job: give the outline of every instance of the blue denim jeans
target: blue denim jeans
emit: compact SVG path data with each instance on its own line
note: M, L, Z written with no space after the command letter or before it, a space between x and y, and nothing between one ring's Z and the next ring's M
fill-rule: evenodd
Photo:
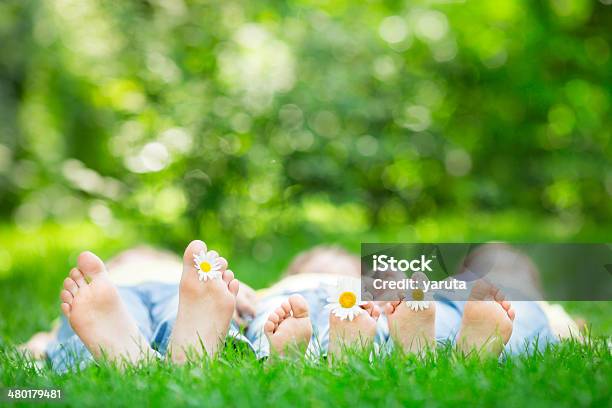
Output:
M178 308L178 285L152 282L133 286L118 287L119 293L128 311L135 319L142 334L159 356L165 356ZM303 289L287 290L267 296L259 301L256 315L249 325L244 334L240 333L238 325L232 321L227 336L241 342L245 342L258 358L269 356L269 344L263 332L263 327L269 314L292 294L301 294L306 300L310 309L310 315L313 326L313 333L308 350L309 355L317 357L326 353L329 339L329 312L324 308L330 295L323 286L315 289ZM546 316L535 301L512 302L516 313L512 335L506 347L506 352L517 353L544 347L546 343L558 341L550 329ZM70 326L63 317L56 340L50 344L47 350L47 357L53 369L58 372L65 372L78 367L82 368L94 361L92 356ZM454 343L461 321L465 301L440 300L436 304L436 341L441 342L449 341ZM381 316L378 322L375 343L378 347L393 347L385 317Z

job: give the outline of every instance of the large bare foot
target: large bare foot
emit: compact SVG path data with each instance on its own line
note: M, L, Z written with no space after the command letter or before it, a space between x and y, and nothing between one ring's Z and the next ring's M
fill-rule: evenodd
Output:
M352 320L342 319L334 314L332 310L330 314L329 344L328 353L331 362L338 360L348 350L356 350L368 348L372 345L376 332L376 322L380 315L380 310L371 302L367 302L361 307L363 312L354 317Z
M187 355L192 351L197 355L215 355L225 340L235 306L239 285L232 272L227 269L227 261L214 251L208 251L205 242L197 240L191 242L186 249L183 258L183 271L179 287L179 306L176 320L169 345L169 351L172 361L183 364L187 359ZM197 269L194 261L196 255L205 254L206 262L202 258ZM206 273L218 273L220 278L207 279Z
M499 355L512 334L515 312L512 308L510 302L506 301L502 293L495 286L481 280L475 284L465 305L461 327L457 339L458 348L465 353L475 351Z
M110 280L104 264L97 256L90 252L82 252L78 258L77 268L72 269L69 276L64 282L64 287L60 296L62 301L61 308L68 319L72 328L95 358L100 360L103 356L112 361L119 362L126 361L135 362L153 352L140 332L134 319L130 316L121 300L117 290Z
M309 316L308 304L302 296L296 294L290 296L280 307L270 314L264 326L264 332L270 344L270 352L282 355L286 353L294 353L297 355L304 355L309 343L313 331L311 322Z

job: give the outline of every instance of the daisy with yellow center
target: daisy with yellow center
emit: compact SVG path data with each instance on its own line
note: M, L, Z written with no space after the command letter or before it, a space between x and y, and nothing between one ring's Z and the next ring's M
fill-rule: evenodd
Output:
M424 282L429 281L427 277L424 273L420 272L416 272L411 276L412 281L416 283L416 289L408 289L406 296L405 303L407 307L414 311L418 311L428 309L430 306L430 302L434 301L433 300L433 294L429 291L425 292L424 287L425 289Z
M195 266L197 270L200 281L205 281L215 279L221 279L221 263L217 254L214 252L202 250L197 254L194 255L194 260Z
M361 289L360 280L347 278L338 281L338 284L333 296L328 298L327 301L329 302L326 308L331 310L331 312L342 320L347 320L352 321L355 317L364 312L364 311L360 306L365 305L366 302L361 301Z

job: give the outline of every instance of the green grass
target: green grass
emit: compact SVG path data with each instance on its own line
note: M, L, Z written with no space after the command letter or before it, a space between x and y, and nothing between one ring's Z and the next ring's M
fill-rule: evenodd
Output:
M346 362L330 368L325 361L284 361L265 363L229 351L217 361L203 361L179 367L160 362L152 362L122 371L109 365L93 366L77 373L60 376L45 368L39 371L5 347L0 348L0 381L7 387L48 388L62 389L65 404L82 406L166 406L181 405L204 406L386 406L497 406L608 406L611 398L609 381L612 376L612 362L609 348L604 339L594 339L586 345L569 342L548 348L542 353L512 356L500 363L495 359L464 358L447 347L422 359L395 353L386 358L369 362L367 353L354 355Z
M106 258L118 250L136 242L133 235L128 234L113 240L102 236L96 228L84 225L58 227L49 225L33 234L17 231L11 227L0 227L0 387L37 388L60 388L64 394L63 404L74 406L160 406L183 405L206 406L328 406L450 406L534 406L610 406L611 396L612 361L609 342L612 335L612 304L608 302L563 302L570 312L587 320L591 326L591 340L585 344L567 342L547 348L544 352L509 357L501 363L494 359L463 358L447 347L422 359L396 354L370 362L367 354L352 356L349 362L330 368L325 361L283 361L266 364L230 350L217 361L202 361L179 367L156 361L122 371L109 365L93 366L75 374L57 375L46 367L37 368L16 354L15 347L37 331L47 329L59 313L57 296L62 280L80 250L88 247ZM256 287L264 285L273 278L270 274L247 281ZM262 265L242 261L242 270L257 269ZM269 262L280 267L289 259L283 255ZM258 276L251 271L247 276Z

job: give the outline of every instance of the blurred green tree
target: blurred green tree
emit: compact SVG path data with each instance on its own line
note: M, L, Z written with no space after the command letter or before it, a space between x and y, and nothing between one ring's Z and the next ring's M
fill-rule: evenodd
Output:
M20 226L32 227L48 220L66 221L88 219L117 235L126 222L157 231L161 241L204 234L230 237L238 243L275 235L318 231L349 234L418 223L417 238L436 239L437 217L448 212L462 217L508 211L534 216L558 216L570 236L586 224L609 223L612 215L611 124L610 2L589 0L432 2L362 2L305 0L296 2L145 0L127 2L84 0L4 0L0 6L0 214Z

